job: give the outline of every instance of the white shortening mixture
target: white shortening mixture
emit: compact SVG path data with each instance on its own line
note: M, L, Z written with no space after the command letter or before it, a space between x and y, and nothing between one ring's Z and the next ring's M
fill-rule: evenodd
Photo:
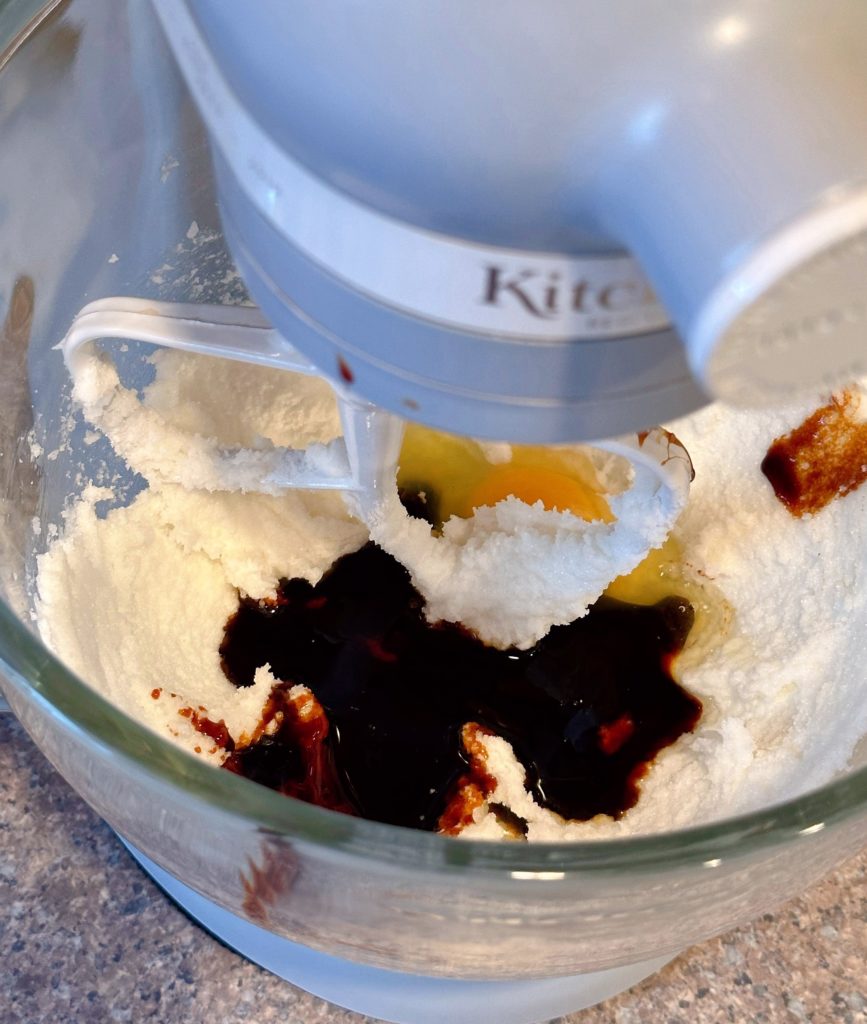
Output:
M238 690L224 677L218 652L226 621L237 609L239 592L256 598L274 596L280 578L302 577L314 584L337 557L359 548L370 536L336 493L297 492L275 495L189 489L160 479L156 470L167 433L194 432L222 445L256 449L330 441L340 429L333 400L324 382L252 366L163 351L154 356L158 376L145 395L147 430L138 430L135 446L152 460L129 457L134 468L145 470L150 486L129 505L98 516L98 501L111 495L91 486L68 512L61 536L38 561L38 625L46 641L78 675L127 712L188 749L219 764L225 752L209 745L178 710L203 707L212 721L222 719L236 740L253 733L274 680L263 668L250 688ZM681 683L705 703L700 726L661 753L644 781L639 802L621 818L569 823L533 803L523 784L523 772L504 739L487 737L488 768L499 782L489 800L507 805L529 823L528 839L590 838L663 830L720 817L786 798L827 780L845 766L867 725L867 702L863 699L867 626L867 490L838 499L812 518L795 519L777 500L759 467L770 441L801 422L810 404L770 414L740 412L713 406L670 426L691 454L697 472L689 501L675 528L686 561L706 575L735 611L729 634L700 663L685 667ZM538 520L539 512L512 499L497 506L506 522ZM500 836L500 826L483 806L464 836ZM528 547L528 556L551 558L542 571L558 573L558 545ZM631 551L623 568L627 572L643 553ZM510 572L524 572L510 548ZM644 550L660 541L650 532ZM123 455L124 438L112 438Z

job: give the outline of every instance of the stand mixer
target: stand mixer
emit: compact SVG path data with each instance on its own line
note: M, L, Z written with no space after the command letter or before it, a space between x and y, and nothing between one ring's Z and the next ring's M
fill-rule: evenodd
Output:
M69 213L42 254L29 219L19 234L36 242L35 338L60 338L82 301L124 290L143 299L96 298L72 323L66 353L94 339L137 338L329 376L344 401L345 456L312 464L290 457L279 486L376 487L388 478L404 417L475 437L555 444L615 437L696 408L710 398L769 404L800 386L859 372L865 251L867 143L862 137L867 12L858 3L700 6L684 3L651 12L638 2L603 14L589 5L442 5L250 7L160 0L153 4L210 135L226 240L260 311L157 303L147 273L202 205L203 164L184 165L184 187L167 179L180 214L144 188L172 153L164 139L194 139L198 121L182 97L169 115L151 97L174 73L146 3L129 4L132 32L115 6L76 0L69 20L82 11L88 73L105 72L131 38L130 84L117 91L141 104L140 138L106 115L104 84L94 76L83 115L66 119L61 97L49 126L72 125L98 156L92 233L77 234ZM530 851L485 848L329 816L195 763L104 705L28 636L4 605L0 615L19 648L2 650L10 703L57 766L131 844L157 879L230 943L310 989L389 1019L422 1021L419 999L447 999L454 1019L528 1021L583 1006L631 984L689 943L784 898L863 842L857 777L776 810L690 835ZM293 883L268 909L267 933L249 935L244 886L277 866ZM34 390L43 392L53 364L31 358ZM98 187L127 175L138 185L134 198ZM662 893L672 914L664 940L655 939ZM290 938L363 964L353 966L294 945ZM89 167L84 146L56 164ZM148 139L140 166L133 150Z
M324 485L380 488L393 472L401 429L384 412L475 437L543 444L600 439L681 415L714 398L757 407L789 399L793 391L863 374L864 282L867 269L867 59L867 12L857 3L838 3L830 14L810 5L673 5L651 12L636 2L617 14L553 4L528 12L519 3L498 8L496 20L463 4L340 9L262 4L247 12L207 0L154 0L159 19L210 133L226 237L250 291L279 334L227 332L199 329L198 350L311 372L308 360L337 384L350 459ZM122 316L114 335L137 338L135 322ZM184 345L152 324L144 338ZM70 349L96 334L78 321ZM316 483L300 466L297 487ZM103 328L112 303L97 308ZM160 311L178 320L190 311Z

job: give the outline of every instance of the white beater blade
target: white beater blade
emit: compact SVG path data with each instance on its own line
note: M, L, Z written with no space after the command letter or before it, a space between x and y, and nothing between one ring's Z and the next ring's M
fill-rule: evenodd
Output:
M318 369L284 340L255 307L167 303L132 297L114 297L93 302L78 312L59 348L62 352L88 420L114 438L120 433L119 427L159 419L159 414L144 407L132 390L124 388L108 358L89 343L111 339L140 341L199 354L252 363L306 375L320 375ZM356 493L361 507L367 507L386 486L392 487L403 430L403 421L347 393L346 388L331 382L336 394L345 435L326 444L313 444L304 450L270 445L260 449L227 448L211 438L186 433L162 423L162 435L166 438L159 462L145 452L142 441L139 463L146 458L158 475L190 488L248 491L275 494L288 489L336 489ZM129 447L147 432L127 429L123 431Z

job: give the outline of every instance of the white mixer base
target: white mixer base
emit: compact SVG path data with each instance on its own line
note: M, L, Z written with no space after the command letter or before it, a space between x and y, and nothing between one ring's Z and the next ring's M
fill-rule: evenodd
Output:
M406 974L360 965L309 949L266 931L217 906L171 876L134 847L124 843L141 866L168 895L208 931L248 959L281 978L317 996L351 1010L397 1024L441 1024L446 1019L452 1024L535 1024L592 1006L626 990L663 967L672 958L668 956L595 973L537 980L495 981L466 981Z

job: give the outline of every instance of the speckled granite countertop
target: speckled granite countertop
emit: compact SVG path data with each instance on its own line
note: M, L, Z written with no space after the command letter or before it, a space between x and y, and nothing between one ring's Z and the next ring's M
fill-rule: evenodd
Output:
M68 788L11 718L0 716L0 1024L48 1024L157 1021L161 1024L250 1021L259 1024L360 1024L369 1019L331 1006L252 966L199 929L144 875L107 826ZM686 952L655 977L601 1006L561 1019L566 1024L712 1024L719 1022L867 1022L867 852L797 900L748 926Z

